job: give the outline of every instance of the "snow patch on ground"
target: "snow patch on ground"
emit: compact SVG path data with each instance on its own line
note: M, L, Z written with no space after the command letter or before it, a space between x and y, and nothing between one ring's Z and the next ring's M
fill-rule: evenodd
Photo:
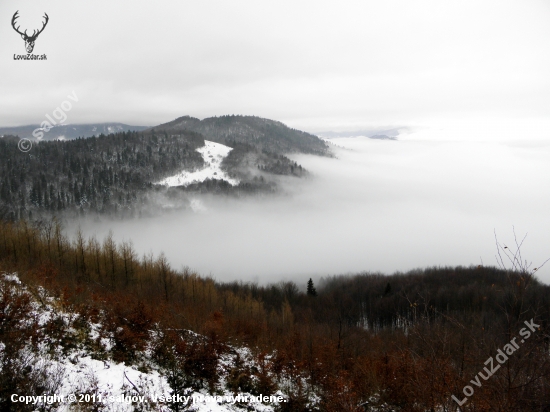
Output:
M228 176L221 168L221 164L224 158L228 156L229 152L234 149L222 144L205 140L205 145L197 150L203 157L206 167L201 170L193 172L183 171L173 176L168 177L159 182L159 184L171 187L174 186L186 186L192 183L202 182L208 179L213 179L224 180L234 186L240 182Z

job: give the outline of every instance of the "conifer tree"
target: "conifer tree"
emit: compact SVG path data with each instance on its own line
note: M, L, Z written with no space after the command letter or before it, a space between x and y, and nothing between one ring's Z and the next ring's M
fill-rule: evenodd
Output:
M307 295L310 296L317 296L317 293L312 280L311 277L307 283Z

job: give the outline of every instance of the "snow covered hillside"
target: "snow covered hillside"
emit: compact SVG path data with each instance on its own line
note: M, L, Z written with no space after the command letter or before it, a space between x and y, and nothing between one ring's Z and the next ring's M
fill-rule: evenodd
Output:
M238 184L239 181L228 176L221 168L221 164L224 158L227 157L232 148L219 143L205 140L205 145L197 150L202 156L207 166L201 170L193 172L183 171L173 176L168 177L157 183L166 186L186 186L195 182L202 182L208 179L219 179L224 180L234 186Z
M242 382L243 370L263 369L248 348L229 347L221 354L215 367L219 380L213 387L196 388L182 375L182 371L163 368L156 363L154 353L162 349L154 341L164 330L157 325L149 333L149 344L140 351L140 355L132 362L116 362L111 354L117 342L114 335L120 332L121 327L109 328L109 317L98 313L95 320L84 319L80 314L71 312L60 299L50 296L45 289L24 284L16 274L0 273L0 298L3 314L0 320L0 379L13 389L7 393L0 388L0 397L3 403L9 403L16 410L70 411L75 410L132 411L159 411L182 410L206 412L254 411L271 412L288 400L287 395L280 390L273 390L269 396L244 390L235 391L235 382ZM186 330L179 331L183 344L194 341L204 341L205 337ZM286 391L292 390L290 382L286 380L278 384ZM270 356L264 356L264 362L269 361ZM247 387L253 387L254 383L250 382Z

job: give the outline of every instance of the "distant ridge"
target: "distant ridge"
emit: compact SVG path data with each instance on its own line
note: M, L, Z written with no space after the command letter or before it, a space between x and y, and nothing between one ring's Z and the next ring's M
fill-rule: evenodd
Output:
M373 136L367 136L371 139L380 140L397 140L397 138L395 137L390 137L386 135L375 135Z
M374 139L397 140L397 136L406 128L404 127L399 127L401 128L383 129L368 129L348 131L339 132L331 131L316 132L315 134L324 138L348 137L352 137L365 136Z
M141 131L147 129L149 126L134 126L121 123L96 123L92 124L66 124L54 126L48 132L43 131L43 140L56 140L60 139L71 140L80 137L85 138L102 134L109 135L107 134L130 131ZM36 139L33 135L33 131L40 127L40 125L29 125L25 126L0 128L0 136L6 136L11 135L29 139Z

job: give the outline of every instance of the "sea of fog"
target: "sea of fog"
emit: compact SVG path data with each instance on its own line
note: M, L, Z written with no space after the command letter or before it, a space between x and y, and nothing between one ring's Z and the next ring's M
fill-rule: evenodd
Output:
M526 142L443 142L414 140L382 141L357 137L330 139L335 158L298 155L292 157L312 173L308 179L288 178L283 180L284 195L241 199L218 198L211 196L194 198L195 211L171 211L157 217L119 221L82 221L69 223L69 231L75 231L78 223L86 235L95 235L102 240L111 229L116 240L131 240L138 253L164 253L175 268L188 267L206 276L212 276L221 281L239 280L263 283L290 280L305 284L306 278L365 271L390 273L424 267L466 265L496 265L495 231L500 242L510 247L514 246L513 226L519 240L529 233L521 249L523 257L537 266L550 256L550 141ZM550 262L537 274L542 281L550 284Z

